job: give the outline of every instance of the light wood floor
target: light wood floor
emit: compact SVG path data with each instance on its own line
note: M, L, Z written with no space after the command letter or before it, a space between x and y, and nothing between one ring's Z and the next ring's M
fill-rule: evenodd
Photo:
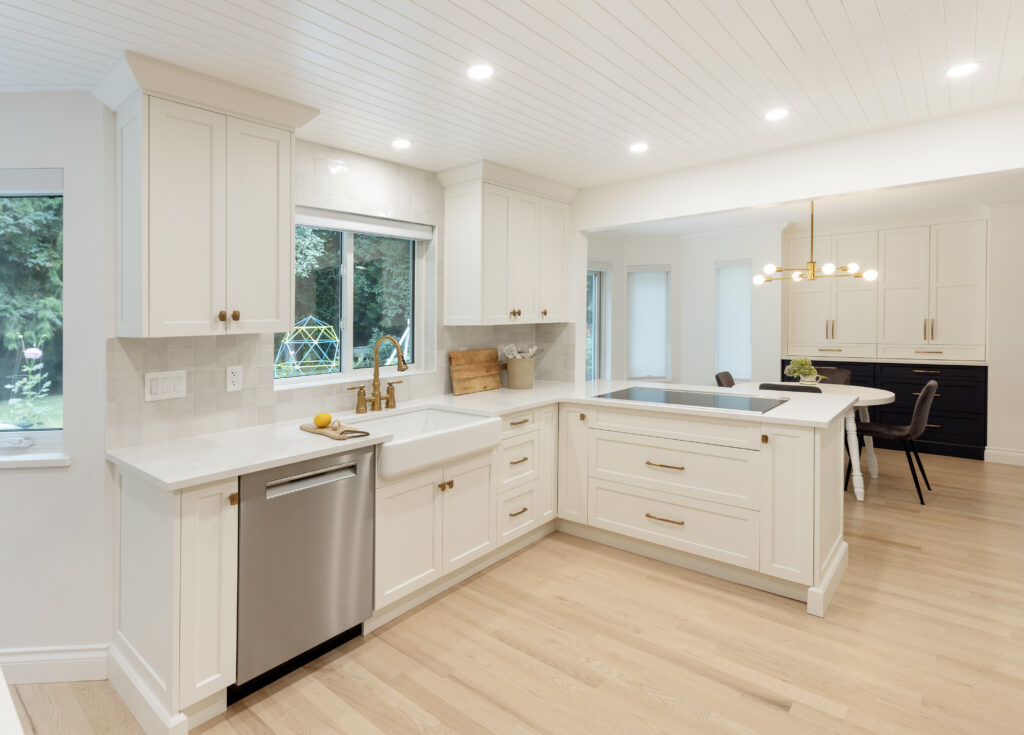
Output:
M866 503L847 498L847 534L852 562L825 620L807 615L803 604L720 581L562 534L551 536L359 641L354 641L254 695L198 730L205 735L339 733L634 733L1024 733L1024 469L927 455L924 459L935 490L918 506L903 454L880 451L881 478L868 482ZM141 733L107 682L14 686L15 699L29 733Z

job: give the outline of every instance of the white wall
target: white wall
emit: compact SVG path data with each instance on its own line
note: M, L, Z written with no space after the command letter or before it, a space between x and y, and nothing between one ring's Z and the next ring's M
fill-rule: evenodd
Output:
M57 678L104 678L106 673L105 650L111 638L112 609L109 534L110 504L105 485L104 438L104 327L112 317L104 285L110 281L113 205L113 121L101 104L85 92L3 94L0 118L0 166L15 168L59 167L64 170L64 442L72 461L69 468L0 470L0 659L10 683L38 678L39 671L57 672ZM35 663L50 654L59 663L39 666Z
M1021 388L1021 373L1024 366L1024 329L1021 324L1024 313L1024 293L1021 288L1021 276L1024 272L1024 202L991 205L988 263L989 270L988 415L987 460L1020 465L1024 465L1024 392Z

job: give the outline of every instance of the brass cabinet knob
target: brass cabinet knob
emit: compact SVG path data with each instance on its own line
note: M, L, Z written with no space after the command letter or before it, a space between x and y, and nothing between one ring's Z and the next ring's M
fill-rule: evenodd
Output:
M542 317L543 316L547 316L548 312L547 309L543 309L541 312Z
M240 311L238 310L234 310L231 315L233 321L240 321Z
M448 480L447 483L446 482L448 488L450 489L454 487L454 480Z
M233 506L238 505L239 501L239 493L231 493L229 496L229 504Z
M438 487L443 493L446 489L446 483L442 482L438 484Z
M219 310L218 317L219 321L224 322L227 320L227 313L225 310L221 310L220 312Z

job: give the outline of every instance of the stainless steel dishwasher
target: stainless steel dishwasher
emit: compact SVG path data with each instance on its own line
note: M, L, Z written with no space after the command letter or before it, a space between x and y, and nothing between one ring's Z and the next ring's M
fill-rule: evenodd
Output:
M275 679L274 670L360 624L372 613L374 446L246 475L240 478L237 688L266 674Z

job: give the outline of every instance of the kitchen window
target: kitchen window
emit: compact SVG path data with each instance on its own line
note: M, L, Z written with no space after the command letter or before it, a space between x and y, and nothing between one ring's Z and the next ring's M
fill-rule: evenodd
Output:
M670 272L667 266L630 266L627 277L628 327L628 379L667 380L669 375L669 347Z
M63 223L62 172L57 169L0 169L0 380L0 448L19 448L52 443L59 438L63 423Z
M295 235L295 323L291 331L274 335L275 375L279 386L315 382L347 375L359 377L373 365L372 348L378 338L387 334L398 340L407 364L416 365L422 332L418 317L425 245L432 237L431 227L358 216L302 209L297 212ZM385 343L380 350L381 366L397 366L397 352L390 343Z
M603 377L604 349L604 303L605 295L604 290L605 274L603 270L591 269L587 271L586 282L586 333L585 356L585 379L589 381Z
M752 372L752 268L749 261L716 263L716 372L728 371L738 380L750 380Z

